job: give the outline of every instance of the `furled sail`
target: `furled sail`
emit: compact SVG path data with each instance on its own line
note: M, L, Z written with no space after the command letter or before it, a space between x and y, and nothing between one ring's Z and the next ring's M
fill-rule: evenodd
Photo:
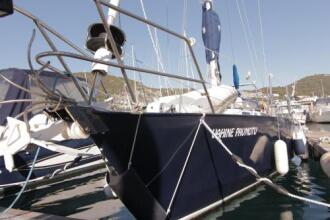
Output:
M203 12L202 17L202 35L205 48L206 56L206 60L209 66L209 73L211 81L212 86L218 86L220 83L221 77L219 63L220 42L221 38L221 25L219 17L217 13L213 9L213 4L212 0L205 0L202 7Z
M238 70L236 65L234 63L233 68L233 81L235 89L238 90L239 88L239 80L240 82L239 78L239 75Z

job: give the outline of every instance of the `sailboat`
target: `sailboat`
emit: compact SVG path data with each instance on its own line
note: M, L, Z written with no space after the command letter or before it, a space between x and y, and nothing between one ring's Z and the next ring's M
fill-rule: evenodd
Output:
M327 97L320 97L322 98L318 98L314 103L312 103L311 109L309 113L309 120L313 122L320 123L329 123L330 121L330 99Z
M45 35L53 50L36 54L36 61L44 68L70 76L84 100L83 102L72 102L55 92L58 102L52 116L63 122L64 128L59 130L54 127L53 133L62 134L63 129L69 131L66 135L77 138L89 136L100 149L108 170L108 184L133 215L139 219L167 219L192 218L202 214L251 189L271 175L277 172L283 175L288 172L288 160L292 155L292 130L294 125L290 119L266 115L238 115L222 114L239 93L233 86L220 85L221 78L217 52L219 48L220 34L219 17L213 9L212 0L205 0L202 7L204 40L211 79L211 88L208 88L194 53L192 40L184 36L119 7L120 0L113 0L109 3L101 0L94 1L102 22L89 26L86 48L94 54L94 58L32 15L15 6L15 10L33 20L41 30L50 32L76 50L76 53L58 51L49 38ZM118 12L159 30L184 42L187 46L200 79L179 76L169 73L125 65L122 60L125 41L125 32L113 24ZM144 73L198 83L203 88L178 95L169 95L150 103L144 108L137 107L134 111L111 111L93 105L95 96L102 77L108 73L109 67L119 68L126 83L126 88L133 104L137 102L125 71L134 70ZM63 57L68 57L92 62L93 86L88 94L65 65ZM62 71L43 60L52 56L58 58L66 71ZM20 123L17 127L22 134L29 135L24 123ZM7 151L7 166L11 165L12 152ZM108 17L103 13L102 6L109 7ZM8 11L4 9L4 14Z

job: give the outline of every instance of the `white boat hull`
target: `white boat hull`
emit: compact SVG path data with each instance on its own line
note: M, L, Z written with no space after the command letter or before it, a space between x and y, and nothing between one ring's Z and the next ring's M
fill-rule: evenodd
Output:
M310 114L310 120L313 122L321 123L325 123L330 122L330 108L321 108L315 111L312 111Z

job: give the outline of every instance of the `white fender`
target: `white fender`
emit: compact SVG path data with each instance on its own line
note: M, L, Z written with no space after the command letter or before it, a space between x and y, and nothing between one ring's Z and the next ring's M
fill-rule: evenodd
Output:
M109 184L110 179L109 178L109 174L107 173L104 179L105 180L105 184L103 188L103 190L107 199L117 199L118 197L116 193L112 190Z
M308 155L307 142L306 137L302 128L303 127L296 127L298 128L294 129L292 136L294 150L295 154L303 159L308 159Z
M116 193L112 190L109 184L105 184L103 188L103 190L107 199L117 199L118 197Z
M320 157L320 162L322 169L327 176L330 177L330 152L326 152L328 153L323 154L321 158Z
M289 163L288 158L287 147L286 143L282 140L277 140L275 143L274 147L275 161L276 169L278 173L283 176L284 175L289 171Z
M67 131L69 138L74 139L85 139L89 137L89 134L85 133L76 120L75 122L74 122L70 125L67 127Z

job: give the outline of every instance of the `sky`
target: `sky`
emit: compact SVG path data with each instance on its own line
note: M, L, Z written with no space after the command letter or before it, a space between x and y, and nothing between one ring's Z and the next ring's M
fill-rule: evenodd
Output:
M329 55L330 51L330 15L329 11L330 1L326 0L260 0L260 17L259 15L258 0L214 0L214 9L219 15L222 26L222 34L220 58L221 70L225 84L232 84L232 65L236 63L243 83L247 72L252 72L252 80L257 82L258 87L266 85L268 72L273 74L273 85L286 85L305 76L320 73L330 73ZM89 0L14 0L15 5L28 11L40 18L52 27L79 46L83 48L86 39L88 25L100 21L93 2ZM201 0L144 0L145 9L149 19L182 34L184 29L189 37L194 37L197 42L193 47L204 76L206 76L205 54L201 37ZM0 19L0 70L11 67L28 68L27 53L27 46L32 33L33 23L15 11L15 14ZM133 65L132 52L134 46L136 66L162 70L161 69L151 43L149 35L145 25L121 15L116 24L126 32L127 41L125 48L125 64ZM174 73L186 74L186 67L184 49L182 42L159 31L157 33L162 61L167 72ZM121 7L143 17L140 0L122 0ZM33 56L41 52L50 50L42 39L41 34L37 32L36 39L32 47ZM90 71L90 63L70 59L67 61L74 71ZM143 79L150 85L159 85L158 77L147 77L143 75ZM71 51L62 42L53 39L60 50ZM119 75L117 70L110 69L110 74ZM134 78L131 72L129 78ZM164 80L160 84L167 84ZM57 63L53 58L52 63ZM186 24L182 25L185 19ZM193 69L189 63L189 68ZM186 2L186 11L184 6ZM39 66L35 63L35 67Z

